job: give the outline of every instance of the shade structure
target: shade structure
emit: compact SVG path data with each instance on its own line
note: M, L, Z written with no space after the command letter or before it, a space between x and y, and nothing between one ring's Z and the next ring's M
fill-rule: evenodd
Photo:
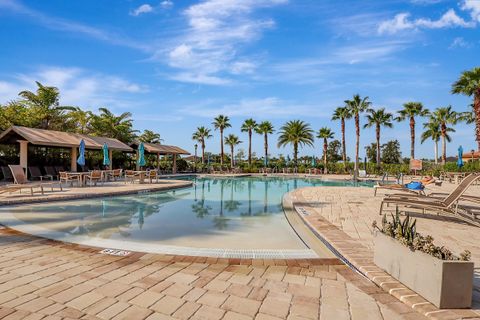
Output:
M85 166L85 142L83 139L80 141L79 150L79 157L77 159L77 163L81 166Z
M462 167L464 166L463 157L463 147L461 146L459 146L458 150L458 154L457 167L461 168Z
M137 162L139 166L145 166L146 163L145 158L145 148L143 143L140 143L139 147L138 148L138 160Z
M108 145L105 143L104 142L103 149L103 165L105 166L109 166L110 164L109 154Z

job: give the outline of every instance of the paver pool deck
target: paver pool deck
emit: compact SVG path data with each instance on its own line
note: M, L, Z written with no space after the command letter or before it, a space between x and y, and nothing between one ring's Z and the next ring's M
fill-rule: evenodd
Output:
M63 243L27 235L8 229L0 229L0 319L266 319L427 319L423 315L402 302L336 259L271 260L227 259L136 253L123 257L101 254L98 248ZM372 247L371 220L379 219L378 208L381 196L374 198L372 188L360 188L334 187L302 188L293 192L298 202L367 249ZM479 236L477 229L460 223L421 218L418 225L420 230L433 235L438 243L444 243L456 252L466 249L472 250L472 258L476 263L480 262ZM451 314L439 314L437 319L457 319ZM470 319L480 319L477 313L463 313ZM440 191L447 191L455 186L444 185ZM87 193L86 189L73 192ZM480 291L474 291L477 300ZM479 310L476 301L473 310Z

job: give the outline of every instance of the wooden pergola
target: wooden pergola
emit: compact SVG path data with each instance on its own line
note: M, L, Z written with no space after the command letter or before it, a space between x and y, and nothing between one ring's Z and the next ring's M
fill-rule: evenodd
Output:
M92 150L102 150L104 143L108 145L110 162L112 163L112 151L133 152L132 148L117 139L102 137L91 136L82 134L73 133L16 126L12 126L0 134L0 144L14 144L19 143L20 147L20 165L26 169L28 165L28 146L29 144L41 147L46 147L71 148L71 171L77 171L77 164L78 150L80 142L83 139L85 143L85 149Z
M149 143L143 143L145 149L145 153L153 154L157 154L157 169L159 169L159 161L160 155L173 155L173 164L172 173L176 173L177 169L176 165L177 155L189 155L189 152L181 148L176 146L159 144ZM137 141L130 145L133 149L137 150L141 142ZM137 160L138 158L138 151L137 152ZM137 168L138 170L138 163Z

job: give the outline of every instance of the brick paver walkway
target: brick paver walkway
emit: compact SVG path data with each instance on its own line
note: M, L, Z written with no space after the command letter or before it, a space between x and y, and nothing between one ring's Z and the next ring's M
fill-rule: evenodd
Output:
M100 254L96 248L86 248L23 235L4 228L0 233L0 319L176 319L261 319L265 320L284 319L389 319L423 319L422 315L414 312L409 308L345 266L337 263L335 259L315 260L250 260L185 257L135 253L125 258Z

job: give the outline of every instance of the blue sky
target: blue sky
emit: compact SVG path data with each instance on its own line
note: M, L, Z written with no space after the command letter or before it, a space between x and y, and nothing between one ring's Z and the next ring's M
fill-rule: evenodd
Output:
M230 115L234 127L225 132L238 134L246 142L247 136L238 129L245 118L252 117L258 121L271 120L277 129L287 120L301 119L309 122L316 131L323 126L330 126L340 139L339 124L330 120L332 111L355 93L369 97L375 107L384 107L391 111L399 110L405 101L420 101L430 109L451 104L458 111L466 111L471 101L468 97L450 95L450 86L462 71L478 66L478 54L480 46L480 0L443 1L439 0L382 1L264 0L214 0L192 1L166 0L70 1L52 0L46 1L0 0L0 104L15 98L20 89L34 89L34 80L61 88L62 104L79 106L93 110L105 106L116 112L132 111L137 129L150 129L160 133L166 144L176 144L193 152L192 132L200 125L211 126L212 118L219 114ZM473 126L459 125L447 152L452 156L460 143L466 151L475 147ZM396 123L393 129L383 129L382 142L399 138L404 156L409 154L409 135L407 123ZM350 120L347 124L347 144L349 156L354 156L354 124ZM417 141L417 156L433 158L433 145L428 142L422 145ZM374 141L374 129L364 129L361 138L362 148ZM217 136L207 141L207 151L219 152L219 140ZM321 141L316 141L315 147L301 150L304 155L321 154ZM289 154L291 149L276 149L276 134L271 139L272 154ZM253 149L260 155L263 149L261 136L254 136ZM417 127L417 137L421 132L421 118Z

